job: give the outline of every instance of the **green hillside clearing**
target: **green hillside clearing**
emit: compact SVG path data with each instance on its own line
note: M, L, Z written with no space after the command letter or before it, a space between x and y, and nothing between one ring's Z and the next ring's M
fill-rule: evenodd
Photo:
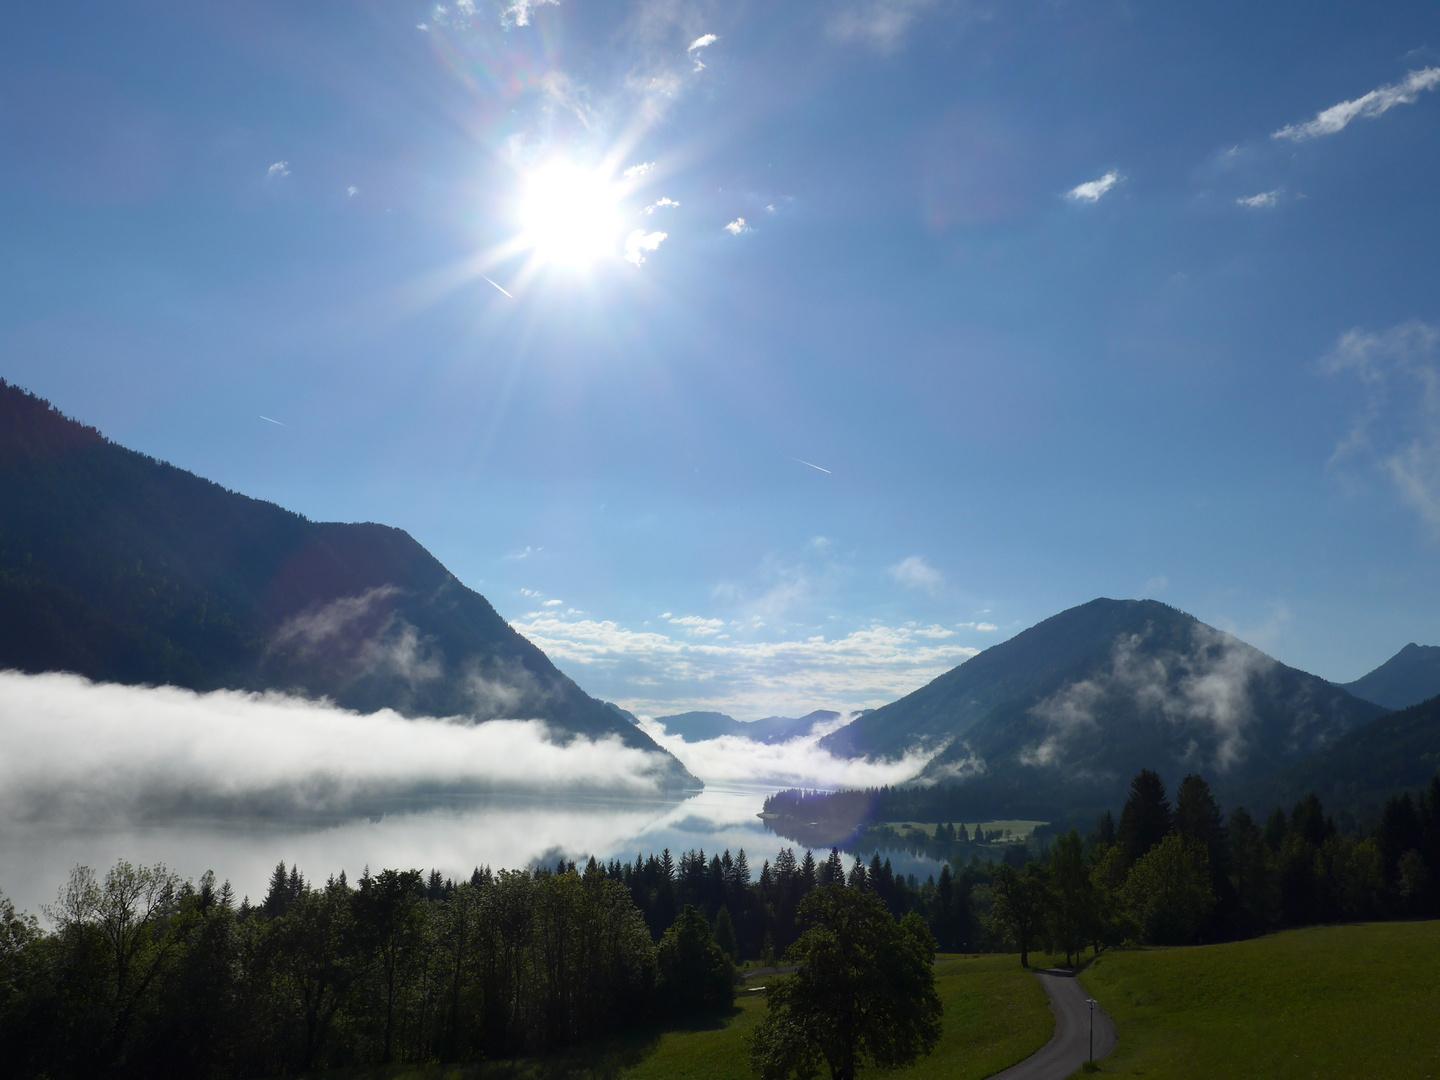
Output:
M1119 1049L1101 1065L1105 1074L1174 1078L1329 1078L1440 1078L1440 1044L1434 1027L1440 1010L1440 921L1304 928L1244 942L1192 948L1104 953L1081 977L1084 984L1112 1015L1120 1035Z
M636 1035L578 1047L559 1055L465 1066L403 1066L337 1071L325 1074L327 1080L678 1080L753 1080L748 1058L748 1035L765 1013L764 992L741 993L732 1016L708 1025ZM1032 974L1021 969L1015 955L944 958L936 965L937 987L945 1009L943 1037L935 1053L910 1068L896 1071L869 1070L866 1075L904 1080L981 1080L1030 1055L1050 1039L1054 1026L1043 989Z

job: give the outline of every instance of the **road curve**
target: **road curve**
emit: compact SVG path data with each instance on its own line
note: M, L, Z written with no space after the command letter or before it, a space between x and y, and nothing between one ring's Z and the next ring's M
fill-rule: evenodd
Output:
M1032 1056L994 1076L991 1080L1065 1080L1078 1070L1088 1058L1090 1034L1090 1007L1087 1002L1088 994L1072 973L1058 970L1036 972L1048 997L1051 1010L1055 1017L1055 1031L1051 1040ZM1118 1040L1113 1022L1097 1003L1094 1007L1094 1060L1100 1060L1116 1048Z

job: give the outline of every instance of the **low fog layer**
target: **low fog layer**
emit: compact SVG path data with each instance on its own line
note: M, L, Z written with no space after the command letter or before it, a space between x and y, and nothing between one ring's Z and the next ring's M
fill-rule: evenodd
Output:
M0 674L0 828L38 822L95 827L118 823L213 817L239 821L341 818L372 815L472 795L507 790L550 791L603 790L639 796L655 795L667 764L663 756L625 746L616 739L553 741L543 721L499 720L481 724L445 719L407 719L389 710L362 715L317 702L279 695L223 691L201 694L172 687L134 687L94 683L72 674Z
M763 744L738 736L726 736L692 743L666 732L662 725L642 717L641 728L706 783L738 783L780 788L858 788L903 783L918 775L940 748L914 748L898 759L850 759L838 757L817 745L820 739L845 723L819 724L807 735L777 744Z

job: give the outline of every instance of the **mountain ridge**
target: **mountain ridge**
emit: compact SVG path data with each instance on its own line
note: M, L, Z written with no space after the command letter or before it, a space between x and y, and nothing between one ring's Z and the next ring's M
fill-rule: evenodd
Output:
M822 740L820 745L840 754L895 757L919 747L941 748L917 779L922 783L960 781L988 805L1019 805L1043 792L1047 805L1070 799L1089 804L1113 801L1139 767L1204 772L1220 787L1282 768L1387 711L1317 677L1286 666L1247 644L1159 601L1099 599L1060 613L979 654L902 699L876 710Z
M832 722L840 717L840 713L829 710L815 710L802 717L771 716L748 722L741 721L720 712L698 711L656 717L655 722L661 724L669 735L678 736L688 742L702 741L727 736L738 737L768 744L780 743L809 734L817 724Z
M405 715L543 719L560 735L615 736L627 745L665 754L647 735L588 695L501 617L484 597L465 586L404 530L373 523L319 523L123 447L25 391L0 379L0 666L24 671L69 670L98 681L179 685L191 689L280 690L366 712L387 706ZM668 780L681 787L699 786L677 761Z

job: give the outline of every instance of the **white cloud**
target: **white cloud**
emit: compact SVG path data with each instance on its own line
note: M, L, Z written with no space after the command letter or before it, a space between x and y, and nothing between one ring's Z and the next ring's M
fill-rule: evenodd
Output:
M944 579L942 574L925 562L921 556L915 555L906 558L897 564L889 568L888 572L897 582L909 588L921 588L933 593L943 584Z
M743 217L739 217L725 226L725 230L736 236L751 230Z
M1062 765L1074 739L1100 731L1103 720L1114 711L1114 698L1133 701L1142 712L1153 712L1189 737L1187 763L1223 773L1246 759L1250 748L1246 732L1254 718L1250 695L1252 679L1273 669L1275 662L1257 649L1229 635L1198 624L1192 630L1192 645L1186 650L1141 651L1149 631L1118 639L1108 667L1093 678L1071 683L1030 710L1047 727L1043 739L1020 752L1020 763L1035 766ZM1314 731L1301 731L1319 717L1296 717L1295 737L1314 736Z
M358 194L359 188L352 185L347 187L346 192L347 192L347 196L352 197Z
M656 251L660 245L667 237L668 233L657 231L648 233L643 229L636 229L628 235L625 242L626 260L638 267L644 264L646 260L645 253Z
M84 824L222 817L231 820L367 816L439 796L516 789L568 790L576 787L653 793L666 766L663 756L625 746L616 739L553 741L545 723L533 720L497 720L479 724L453 719L407 719L390 710L361 715L327 704L280 695L222 691L201 694L172 687L134 687L94 683L73 674L0 672L0 828L20 821Z
M270 166L267 171L267 179L273 179L282 178L290 175L289 162L281 160L275 163Z
M976 622L972 621L957 624L958 627L965 629L972 629L981 632L993 632L998 631L999 627L995 624L988 622Z
M654 162L640 163L626 168L623 172L623 176L628 179L637 179L643 176L652 170L655 166Z
M1390 480L1402 500L1418 513L1436 535L1440 538L1440 329L1414 319L1377 334L1354 328L1341 337L1334 351L1322 360L1322 367L1331 374L1349 373L1361 382L1362 407L1331 459L1332 465L1354 460L1366 462Z
M682 638L654 630L631 630L609 620L568 618L548 611L511 624L590 690L639 714L659 715L689 709L715 709L738 715L803 715L820 706L844 712L885 704L915 689L980 651L934 633L934 628L874 625L832 638L810 632L783 640L745 640L750 635L781 633L772 620L754 618L741 638L722 641L717 637L723 621L666 613L660 618L687 631ZM713 630L711 634L692 632L692 628Z
M662 197L654 203L647 206L643 209L642 213L646 215L652 215L656 209L671 208L678 208L681 204L677 201L672 200L667 197Z
M686 616L677 618L669 618L668 623L683 627L692 634L703 637L718 634L725 625L723 620L714 618L708 619L698 616Z
M1065 197L1073 201L1095 203L1124 179L1118 171L1111 170L1098 179L1080 184L1068 191Z
M1271 138L1299 141L1340 132L1358 117L1372 118L1378 117L1397 105L1415 103L1420 92L1433 89L1440 84L1440 68L1429 67L1416 71L1412 71L1400 82L1375 89L1358 98L1340 103L1318 113L1315 118L1305 123L1288 125L1273 133Z
M543 602L543 607L550 607L563 606L563 601L559 599L548 599Z
M1240 197L1236 199L1237 204L1248 209L1266 209L1274 207L1278 201L1283 189L1276 189L1271 191L1259 193L1248 197Z
M695 39L687 48L687 52L693 52L707 47L718 40L718 35L711 33L707 33Z
M559 0L513 0L503 10L501 14L501 23L505 28L529 26L532 10L545 4L558 4Z
M692 743L666 733L663 727L647 717L642 717L640 727L665 749L671 752L694 774L709 783L759 785L777 788L800 786L830 788L861 788L903 783L914 778L938 751L913 749L901 758L890 760L840 759L817 745L819 739L847 721L844 717L828 725L818 725L809 735L778 744L759 743L734 735Z

